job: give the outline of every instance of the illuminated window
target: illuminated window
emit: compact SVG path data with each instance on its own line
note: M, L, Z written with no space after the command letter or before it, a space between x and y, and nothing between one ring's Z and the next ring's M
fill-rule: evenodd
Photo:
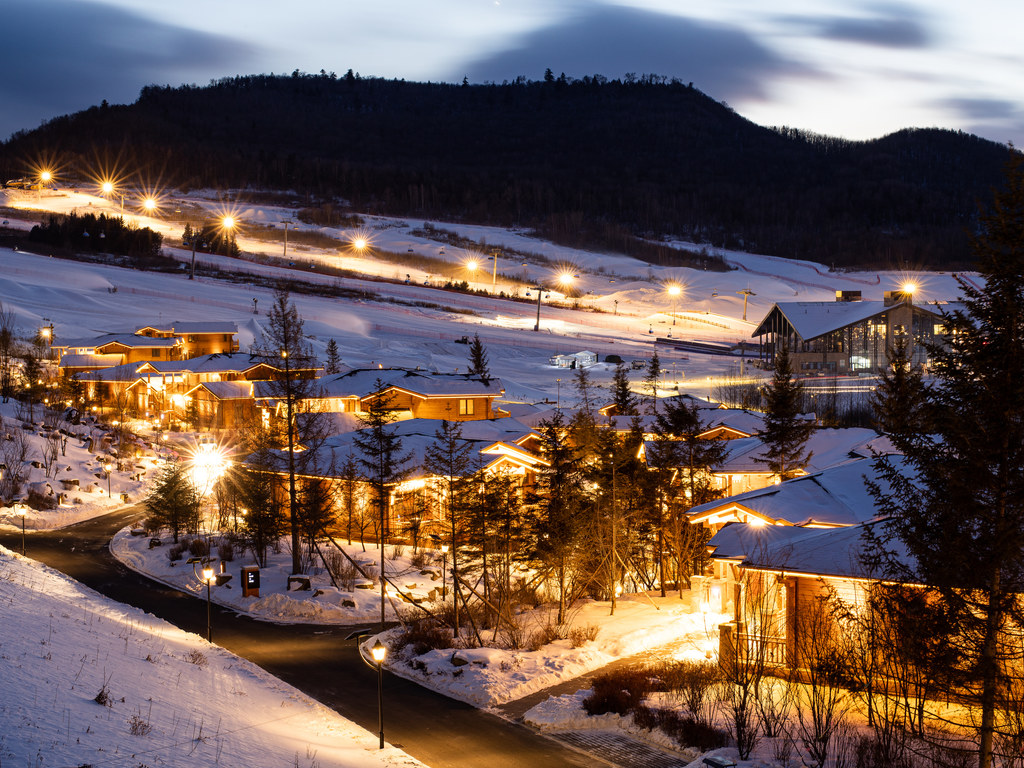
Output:
M475 404L473 399L459 399L459 415L474 415L475 411Z

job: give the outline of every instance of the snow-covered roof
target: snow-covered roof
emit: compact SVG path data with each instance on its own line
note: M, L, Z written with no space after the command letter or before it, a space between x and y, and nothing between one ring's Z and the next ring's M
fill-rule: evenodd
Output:
M893 453L891 442L873 430L865 428L822 428L814 430L805 445L806 450L812 452L804 471L811 473L877 453ZM726 457L713 471L720 474L769 474L767 464L763 462L765 446L759 435L725 441ZM647 439L644 443L644 453L648 458L656 454L657 441Z
M222 400L241 399L252 399L253 383L248 381L221 381L219 382L210 382L202 383L193 388L190 393L200 388L208 391L218 399Z
M66 354L61 358L60 365L63 368L92 368L96 369L107 368L118 364L121 359L121 355L117 354L100 355L98 354Z
M479 452L498 443L503 443L516 452L530 454L515 443L531 433L531 429L513 419L501 419L458 422L464 443L472 443ZM408 419L391 423L387 429L400 438L402 455L410 456L404 466L422 477L419 470L425 463L427 452L437 441L436 433L441 429L442 419ZM360 430L339 433L324 441L312 458L311 465L326 473L332 465L336 468L342 464L350 453L357 457L362 454L355 442ZM495 455L474 455L475 469L485 466L495 460Z
M875 519L879 514L874 500L868 490L865 479L871 479L884 488L885 484L877 472L871 459L857 459L824 470L694 507L686 513L694 521L710 518L736 508L752 512L759 517L782 525L803 526L808 525L849 526Z
M111 334L95 341L94 347L98 348L108 346L112 344L118 344L130 348L171 348L181 343L179 338L149 337L125 333L127 334Z
M369 369L352 370L331 376L321 377L320 382L324 397L365 397L378 391L380 381L385 389L396 387L425 396L471 397L500 396L504 391L501 379L491 378L485 382L478 376L467 374L434 373L429 371L418 371L403 369Z
M151 330L164 333L172 333L180 335L187 334L234 334L238 333L238 327L234 322L224 321L174 321L168 324L162 323L145 325L137 329L136 333L140 333L146 330Z
M834 301L830 302L786 302L776 303L752 333L753 338L772 332L771 319L774 313L779 312L803 340L810 340L847 326L862 322L870 318L903 306L907 302L887 303L883 301ZM921 305L914 305L933 314L938 314L933 310Z
M137 362L133 363L128 363L92 371L87 371L76 374L75 378L80 381L111 382L130 382L139 379L138 370L140 363Z
M708 545L714 549L712 557L743 561L746 567L816 575L855 578L869 578L873 576L859 560L865 544L863 536L866 529L879 523L867 523L841 528L829 529L754 525L735 523L726 526L711 539ZM890 541L888 545L905 562L909 557L898 541Z
M183 360L167 361L147 361L146 365L152 366L158 373L220 373L224 372L239 373L244 372L259 365L267 365L266 358L258 358L246 353L214 353Z

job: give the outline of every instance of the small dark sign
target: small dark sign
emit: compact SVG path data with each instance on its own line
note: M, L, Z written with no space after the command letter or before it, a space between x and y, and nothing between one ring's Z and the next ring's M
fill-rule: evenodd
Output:
M258 569L245 569L245 585L247 590L255 590L259 589L260 583L260 573Z

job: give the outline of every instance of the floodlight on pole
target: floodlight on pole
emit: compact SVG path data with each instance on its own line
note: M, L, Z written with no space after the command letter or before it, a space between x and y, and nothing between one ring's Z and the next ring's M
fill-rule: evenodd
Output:
M676 325L676 303L682 291L681 287L677 284L672 284L667 287L667 292L671 298L672 304L672 324Z

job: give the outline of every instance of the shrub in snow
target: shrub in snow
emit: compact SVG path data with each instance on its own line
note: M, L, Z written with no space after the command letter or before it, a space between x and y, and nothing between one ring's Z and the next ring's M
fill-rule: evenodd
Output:
M228 541L221 544L218 548L218 556L222 561L229 562L234 561L234 547L232 542Z
M626 668L596 676L592 682L592 691L583 701L584 710L590 715L599 715L609 713L624 715L641 706L644 700L654 689L654 679L647 670L635 668Z
M452 635L450 627L444 625L432 617L428 617L408 622L403 632L395 639L393 648L397 652L409 647L412 654L418 656L432 650L451 647L452 641Z
M209 557L210 549L208 542L204 539L200 538L196 538L188 542L188 548L191 554L196 557Z
M600 629L598 625L589 624L582 627L573 627L569 629L568 636L573 648L581 648L586 642L596 640L598 634Z

